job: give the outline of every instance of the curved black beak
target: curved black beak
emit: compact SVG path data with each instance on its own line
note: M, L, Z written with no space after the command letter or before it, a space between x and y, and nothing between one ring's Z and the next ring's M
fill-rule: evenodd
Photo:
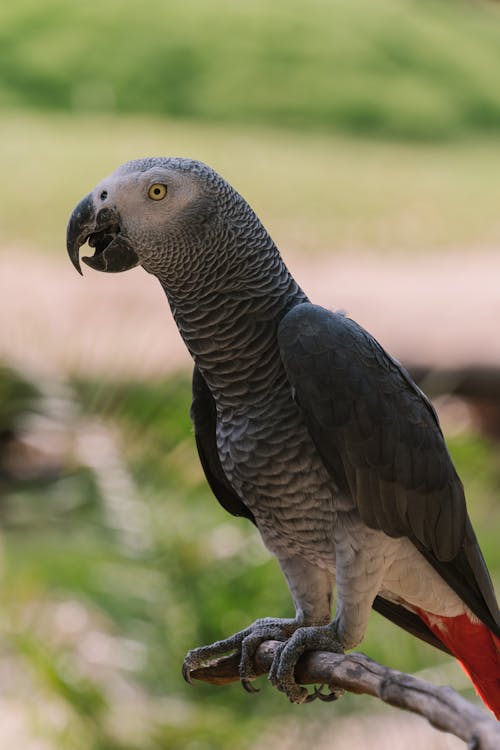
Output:
M79 249L86 242L92 231L95 225L95 218L96 214L91 193L84 198L80 202L75 208L72 213L67 227L66 242L67 251L71 261L76 270L82 275L79 256Z
M121 272L137 266L139 262L139 257L127 239L122 233L119 213L113 208L104 207L96 212L92 194L88 194L75 208L68 223L66 242L68 254L73 265L81 275L79 248L87 242L95 250L93 257L83 257L82 260L93 269L108 272Z

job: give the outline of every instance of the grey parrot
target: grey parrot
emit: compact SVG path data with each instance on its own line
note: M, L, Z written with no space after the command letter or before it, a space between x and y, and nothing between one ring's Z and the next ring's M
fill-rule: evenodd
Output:
M500 615L492 583L467 513L463 487L450 458L435 411L403 367L364 329L346 316L312 304L291 275L271 237L246 201L217 172L197 161L180 158L147 158L126 163L99 183L74 209L67 228L67 252L80 273L79 249L87 242L95 252L82 260L94 270L120 272L139 265L160 281L182 338L194 360L192 416L199 457L211 489L226 511L254 522L268 550L278 559L297 612L293 619L263 618L228 638L188 652L182 670L188 681L191 671L222 653L239 652L241 681L250 690L253 654L266 638L281 641L269 675L271 682L298 704L312 698L294 679L295 664L304 651L353 649L363 639L372 607L412 634L460 660L486 704L500 717ZM337 586L337 608L332 620L332 591Z

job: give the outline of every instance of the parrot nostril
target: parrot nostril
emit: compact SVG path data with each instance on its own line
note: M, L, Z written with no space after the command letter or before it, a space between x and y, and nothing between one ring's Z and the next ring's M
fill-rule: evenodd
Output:
M107 190L103 190L100 194L100 197L101 201L105 201L108 196L108 192Z

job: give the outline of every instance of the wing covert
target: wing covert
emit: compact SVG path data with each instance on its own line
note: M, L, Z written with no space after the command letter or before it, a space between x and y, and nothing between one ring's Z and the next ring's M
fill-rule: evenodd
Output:
M450 458L435 410L404 368L384 350L376 340L358 324L343 315L306 303L295 307L281 320L278 335L281 357L296 401L317 450L340 490L353 498L363 521L371 528L382 530L391 537L408 537L433 567L481 620L500 638L500 616L491 580L467 513L463 487Z
M281 356L296 399L319 452L341 490L350 494L356 503L362 520L369 526L394 537L407 536L439 561L447 561L455 558L463 544L467 516L463 488L452 463L433 407L408 374L363 328L345 316L310 304L294 307L281 322L279 336Z

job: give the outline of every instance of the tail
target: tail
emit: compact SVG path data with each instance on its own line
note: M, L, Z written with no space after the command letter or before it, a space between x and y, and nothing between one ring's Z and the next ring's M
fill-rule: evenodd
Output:
M487 707L495 714L496 718L500 721L500 640L483 623L473 616L466 614L454 617L445 617L434 615L422 610L418 610L418 614L433 633L449 650L456 657L474 685L477 692Z

